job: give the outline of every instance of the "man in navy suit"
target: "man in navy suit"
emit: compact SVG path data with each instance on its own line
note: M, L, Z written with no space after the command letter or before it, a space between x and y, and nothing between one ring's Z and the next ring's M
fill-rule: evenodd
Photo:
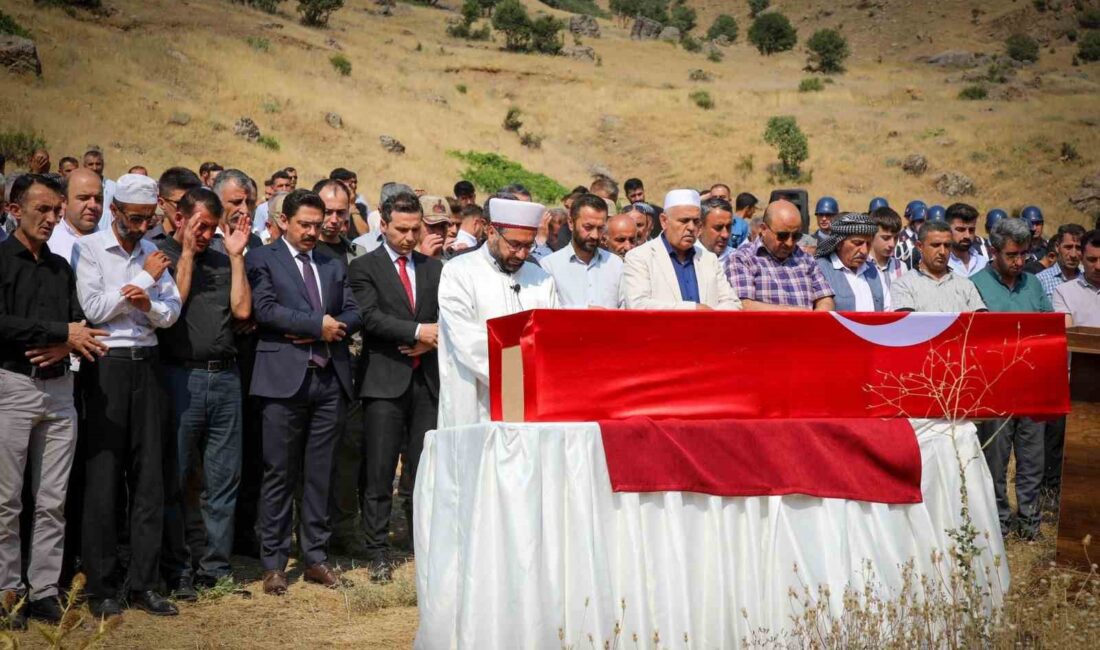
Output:
M342 263L314 252L324 217L325 204L316 193L297 189L285 198L283 210L288 228L283 238L251 252L246 259L259 337L250 392L262 400L264 470L260 514L261 558L265 594L282 595L287 587L285 571L291 550L292 500L300 478L303 485L299 540L305 567L304 579L333 589L340 580L326 560L329 535L328 504L339 422L344 418L347 402L354 397L348 340L362 326L359 312L349 287Z

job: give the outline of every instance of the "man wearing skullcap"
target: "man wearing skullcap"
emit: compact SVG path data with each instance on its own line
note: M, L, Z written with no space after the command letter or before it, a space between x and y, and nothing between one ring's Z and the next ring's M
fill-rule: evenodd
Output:
M456 257L443 267L438 291L440 324L439 343L440 386L438 427L443 428L488 421L489 415L488 342L486 324L488 319L538 308L557 308L558 300L555 285L549 274L527 259L535 243L537 231L545 210L540 204L503 198L491 198L487 203L488 238L485 244L475 251Z
M98 617L119 614L123 597L132 605L155 615L177 615L176 607L157 593L164 512L163 440L165 419L171 410L163 393L156 330L173 326L181 312L181 297L168 269L171 260L144 236L156 214L158 194L157 182L146 176L129 174L119 177L109 209L109 227L79 239L72 257L80 303L89 324L109 332L103 341L109 348L104 357L81 371L89 433L86 451L82 554L87 580L86 591L92 613ZM121 493L129 496L129 527L132 555L128 570L129 594L122 594L117 549L119 528L117 501Z
M836 311L883 311L891 309L889 295L885 290L876 266L868 261L871 243L878 231L878 226L868 214L846 213L831 222L829 233L819 241L815 254L817 263L833 291Z
M667 194L661 219L663 231L659 237L630 251L625 258L621 288L623 304L629 309L711 309L736 310L741 308L741 303L724 276L717 256L696 242L702 224L700 196L697 191L689 189L676 189Z

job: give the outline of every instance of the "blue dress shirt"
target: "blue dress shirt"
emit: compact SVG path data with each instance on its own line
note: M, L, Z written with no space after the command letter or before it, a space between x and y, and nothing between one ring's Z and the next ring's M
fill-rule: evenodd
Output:
M680 290L682 300L698 303L700 302L699 289L694 266L694 250L684 262L679 259L677 251L671 247L665 236L662 232L661 240L670 255L673 268Z

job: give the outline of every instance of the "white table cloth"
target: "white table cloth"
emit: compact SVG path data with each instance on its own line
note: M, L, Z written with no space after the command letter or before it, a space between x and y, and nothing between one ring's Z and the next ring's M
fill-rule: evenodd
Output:
M597 423L487 423L428 433L420 463L414 496L417 585L420 617L416 648L500 649L586 647L602 648L618 621L623 630L618 647L631 647L635 632L642 647L649 647L655 631L666 644L680 648L686 633L692 648L739 648L751 629L766 627L774 634L788 629L798 608L788 591L828 585L832 612L839 615L845 586L863 587L867 561L874 567L874 580L886 593L901 587L901 564L913 560L918 574L951 573L948 565L934 566L933 549L946 552L952 544L946 532L961 524L959 457L963 461L973 523L983 534L977 576L991 575L993 599L997 604L1010 584L991 481L973 426L914 421L923 463L921 504L893 505L801 496L721 497L686 492L612 493Z

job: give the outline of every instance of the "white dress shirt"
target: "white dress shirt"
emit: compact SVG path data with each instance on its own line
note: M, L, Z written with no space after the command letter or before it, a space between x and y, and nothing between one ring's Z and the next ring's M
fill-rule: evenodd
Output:
M110 209L117 184L112 180L103 178L103 208L100 220L98 226L99 231L109 230L113 218L113 214Z
M412 293L415 301L416 291L415 263L411 254L403 256L390 247L388 242L383 241L382 245L388 254L394 267L395 271L400 281L400 267L397 261L400 257L404 257L407 261L406 268L409 278ZM417 324L414 335L419 341L420 324ZM415 313L415 303L413 309Z
M252 232L263 238L268 234L267 227L269 216L269 206L267 201L263 201L255 210L252 223Z
M309 263L313 271L314 279L317 286L318 295L324 308L324 297L319 275L319 271L313 257L313 249L305 253L309 259ZM305 280L304 267L304 263L297 257L301 252L294 248L284 236L281 240L287 247L299 270L303 277L303 281Z
M833 268L840 271L853 292L855 299L855 311L862 312L871 312L875 311L873 296L866 274L869 268L866 262L854 272L842 263L834 252L830 257ZM891 307L888 290L883 290L884 311L889 311Z
M540 266L553 277L559 300L559 305L564 308L586 308L590 306L596 306L614 309L620 307L620 283L622 275L623 262L620 258L603 249L597 249L590 262L586 264L577 257L572 241L570 244L540 260Z
M478 247L479 243L476 237L460 228L456 234L455 243L458 244L464 244L467 249L473 249Z
M51 252L62 257L73 266L73 253L76 247L77 241L87 235L83 235L72 226L67 219L63 218L55 227L47 243Z
M373 231L355 238L352 243L356 246L362 249L364 254L371 252L381 246L384 239L383 234Z
M182 307L179 292L167 268L157 281L143 269L147 257L158 250L155 244L145 239L140 240L129 254L122 248L112 228L79 238L72 257L79 301L89 324L110 333L102 341L109 347L150 347L158 345L154 329L171 327L178 318ZM132 285L147 291L151 305L149 312L143 312L120 294L124 285Z
M957 276L968 278L984 268L988 263L988 258L977 253L972 246L970 253L970 258L969 263L965 263L951 251L948 261L948 266Z

